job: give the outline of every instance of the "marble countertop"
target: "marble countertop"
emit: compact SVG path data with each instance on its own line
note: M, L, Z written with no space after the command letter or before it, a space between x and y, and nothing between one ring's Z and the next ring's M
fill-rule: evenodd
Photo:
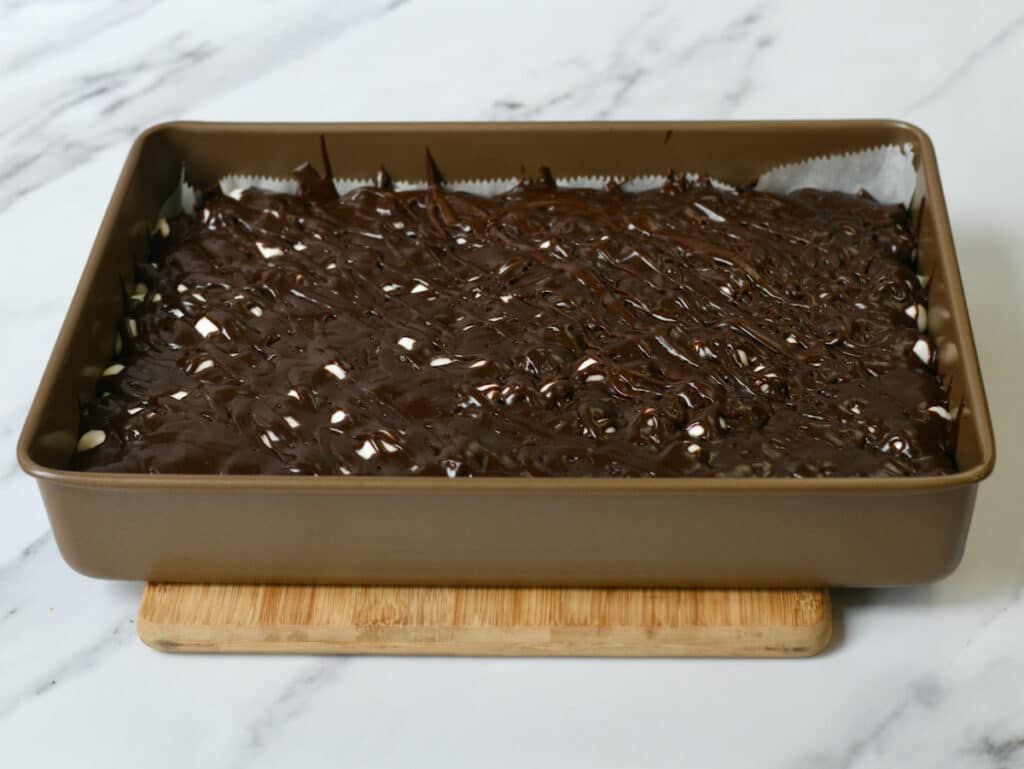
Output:
M743 1L693 5L654 0L612 3L526 1L499 5L411 0L266 4L135 2L28 3L0 0L0 231L6 244L0 305L5 363L0 378L0 759L11 767L558 766L841 768L894 767L1024 767L1024 521L1013 485L1022 459L1021 338L1024 333L1024 243L1019 200L1024 105L1017 82L1024 67L1024 10L1013 0L938 10L925 0L847 4ZM17 434L130 141L146 125L169 119L309 120L814 118L899 116L925 127L935 141L997 430L999 470L981 489L965 560L955 575L936 585L908 589L835 592L835 640L825 655L798 661L459 659L169 656L151 651L137 640L133 623L142 585L93 581L71 572L56 551L38 492L13 459Z

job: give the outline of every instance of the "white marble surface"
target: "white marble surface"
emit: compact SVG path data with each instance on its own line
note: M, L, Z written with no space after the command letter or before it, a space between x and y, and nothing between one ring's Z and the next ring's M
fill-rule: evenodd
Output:
M542 766L844 767L1024 767L1024 519L1013 490L1022 459L1021 356L1024 238L1017 187L1022 169L1020 72L1024 71L1024 10L1019 1L964 3L656 2L558 4L534 0L503 4L302 0L285 9L268 4L129 2L32 3L0 0L0 229L2 240L0 411L0 764L13 767ZM131 138L148 123L175 118L323 120L388 119L805 118L894 116L920 123L935 140L998 432L1000 468L982 489L965 561L955 576L935 586L889 591L841 591L836 596L837 639L825 656L805 661L676 661L181 657L153 653L136 640L133 619L142 586L93 581L72 573L58 557L36 489L14 464L15 438Z

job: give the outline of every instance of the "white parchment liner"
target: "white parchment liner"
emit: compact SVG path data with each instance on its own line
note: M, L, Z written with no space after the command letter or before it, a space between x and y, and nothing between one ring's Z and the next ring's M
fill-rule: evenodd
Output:
M902 146L888 145L836 155L815 157L771 169L757 179L754 189L782 194L805 188L851 193L866 192L883 204L902 204L914 211L923 193L923 182L914 166L913 145L907 144ZM294 194L298 191L298 183L292 179L240 174L223 176L218 183L225 194L252 187L275 192ZM517 183L516 177L499 179L452 180L445 183L444 188L487 196L504 192ZM182 184L161 208L158 218L166 218L182 211L194 213L195 191L187 182L187 169L183 169ZM662 175L646 175L632 178L616 178L627 192L659 188L665 180ZM557 177L558 186L601 189L607 184L608 176ZM372 179L335 178L334 182L339 195L374 183ZM426 183L421 181L395 180L395 190L425 189ZM734 189L731 185L713 179L712 183L723 189Z

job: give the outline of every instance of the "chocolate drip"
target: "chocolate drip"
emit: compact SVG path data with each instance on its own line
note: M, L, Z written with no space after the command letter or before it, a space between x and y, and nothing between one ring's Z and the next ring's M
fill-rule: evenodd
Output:
M427 190L396 192L384 168L372 186L337 196L324 146L324 177L307 165L297 169L298 196L246 190L238 201L212 190L195 217L177 216L167 238L153 237L155 268L140 263L138 277L150 287L144 299L128 298L119 371L100 378L97 398L83 407L83 428L105 431L102 445L75 455L73 467L97 471L492 476L861 476L935 474L954 470L945 396L909 307L926 303L910 261L915 244L905 209L854 196L810 190L786 196L722 189L669 173L661 189L632 194L611 182L606 190L560 188L549 169L492 199L446 189L434 159L426 152Z

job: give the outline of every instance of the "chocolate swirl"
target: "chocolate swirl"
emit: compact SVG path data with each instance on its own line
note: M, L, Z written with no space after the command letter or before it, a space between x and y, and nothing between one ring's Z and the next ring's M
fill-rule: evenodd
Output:
M237 198L214 191L202 196L195 219L182 215L170 222L168 237L154 236L150 262L138 265L139 292L127 301L122 353L83 412L83 429L103 431L99 446L76 454L72 466L89 471L497 476L860 476L933 474L952 471L950 421L931 346L918 327L926 300L911 261L915 245L905 209L839 193L805 190L788 196L720 189L703 179L685 181L670 175L661 189L631 194L612 184L604 190L558 188L548 171L492 198L446 190L432 162L428 189L397 192L382 171L377 184L340 195L307 165L296 172L302 190L296 196L247 189Z

